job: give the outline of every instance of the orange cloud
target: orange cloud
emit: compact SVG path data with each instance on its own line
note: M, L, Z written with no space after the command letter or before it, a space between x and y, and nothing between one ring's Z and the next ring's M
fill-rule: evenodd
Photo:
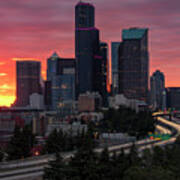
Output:
M0 86L0 90L7 90L14 89L14 87L12 87L7 84L4 84Z
M12 58L12 61L40 61L38 59L32 58Z
M7 73L0 73L1 78L3 76L7 76Z
M0 66L5 65L5 62L0 62Z
M15 96L0 96L0 106L9 106L7 107L11 106L11 103L12 105L15 100Z

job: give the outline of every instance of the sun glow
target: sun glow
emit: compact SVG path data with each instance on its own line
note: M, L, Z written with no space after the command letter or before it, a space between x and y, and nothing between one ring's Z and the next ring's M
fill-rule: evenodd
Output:
M11 105L12 104L13 104L16 98L15 96L0 96L0 106L5 106L10 107Z
M12 61L40 61L38 59L32 58L12 58Z

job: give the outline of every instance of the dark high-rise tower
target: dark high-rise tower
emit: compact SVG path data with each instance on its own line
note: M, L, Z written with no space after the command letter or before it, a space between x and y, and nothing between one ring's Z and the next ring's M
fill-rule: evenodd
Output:
M80 2L76 5L75 10L75 24L76 28L90 28L94 27L95 23L94 7L93 5L89 3Z
M152 75L150 80L151 90L151 104L156 110L156 108L161 109L162 109L163 105L163 93L165 90L165 81L164 74L158 70L157 71L152 74L154 75Z
M112 42L111 45L111 66L112 74L111 72L112 76L112 91L114 95L117 94L118 94L119 88L118 90L119 86L119 56L118 58L119 54L118 55L119 50L120 42Z
M77 95L84 93L88 91L94 91L93 82L94 63L95 57L94 57L99 51L99 31L94 26L94 6L88 3L79 2L76 6L75 9L75 46L76 66L77 73L76 76L76 85Z
M123 41L120 45L119 54L119 90L121 94L124 94L127 98L141 100L147 102L148 90L149 67L148 43L148 29L134 28L129 28L131 29L127 29L123 30L122 37Z
M41 73L41 66L40 62L34 61L17 61L16 64L16 81L17 79L16 86L16 95L17 99L16 102L16 106L24 107L29 105L29 98L31 94L36 93L41 93L40 79Z
M102 56L100 70L100 75L101 79L100 80L99 93L101 94L103 101L104 106L107 106L108 105L108 101L107 97L108 95L107 91L108 75L108 44L104 42L101 42L100 45L100 55ZM98 61L100 61L99 59ZM96 77L95 78L96 80Z

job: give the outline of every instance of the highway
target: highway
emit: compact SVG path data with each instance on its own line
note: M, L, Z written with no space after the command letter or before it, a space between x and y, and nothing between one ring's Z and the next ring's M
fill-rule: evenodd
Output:
M20 179L26 180L26 178L41 178L43 174L43 170L45 166L47 166L48 161L54 159L54 155L44 155L46 156L41 156L37 157L34 159L30 158L26 160L22 161L17 161L5 163L1 163L0 166L0 180L22 180ZM163 146L174 143L176 139L180 134L180 125L173 122L171 122L162 117L157 117L157 120L159 124L157 126L157 130L161 132L163 134L170 134L173 136L169 139L164 141L145 139L145 140L136 141L135 144L138 148L138 151L141 152L145 149L147 148L151 148L155 146ZM132 145L132 143L127 143L125 144L110 146L108 149L110 153L116 152L118 153L123 148L127 153ZM73 156L74 152L69 152L71 153L66 153L62 154L62 155L64 159L68 159ZM101 148L97 149L94 150L99 153L104 149ZM158 113L153 114L158 116Z
M157 131L162 134L171 134L171 131L170 130L159 125L157 125L156 128Z

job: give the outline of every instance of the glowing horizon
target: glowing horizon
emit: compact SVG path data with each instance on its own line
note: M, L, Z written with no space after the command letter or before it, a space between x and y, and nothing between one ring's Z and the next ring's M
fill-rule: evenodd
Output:
M40 60L33 58L12 58L12 61L40 61Z
M16 97L14 96L0 96L0 107L4 106L9 107L15 102Z
M43 0L29 1L19 0L17 1L8 0L4 1L0 1L0 8L2 15L0 21L1 29L0 27L1 38L0 45L1 49L0 58L0 95L1 99L0 100L2 105L9 104L15 99L16 89L16 70L14 57L34 57L32 58L25 58L25 60L39 60L41 63L43 77L45 77L46 67L46 59L51 56L54 51L57 51L60 57L70 58L74 56L75 49L74 44L74 10L76 3L74 0L53 0L53 4L50 0ZM108 43L110 50L110 43L113 41L121 41L121 30L132 27L149 28L149 43L150 65L150 74L158 69L165 74L166 83L166 87L175 86L180 86L180 60L180 53L179 49L180 45L180 30L179 26L180 10L179 12L180 0L175 0L173 2L166 0L157 0L155 1L145 0L118 0L94 0L93 2L96 12L96 26L100 31L100 41ZM8 97L7 101L4 100ZM111 54L109 50L109 55Z

